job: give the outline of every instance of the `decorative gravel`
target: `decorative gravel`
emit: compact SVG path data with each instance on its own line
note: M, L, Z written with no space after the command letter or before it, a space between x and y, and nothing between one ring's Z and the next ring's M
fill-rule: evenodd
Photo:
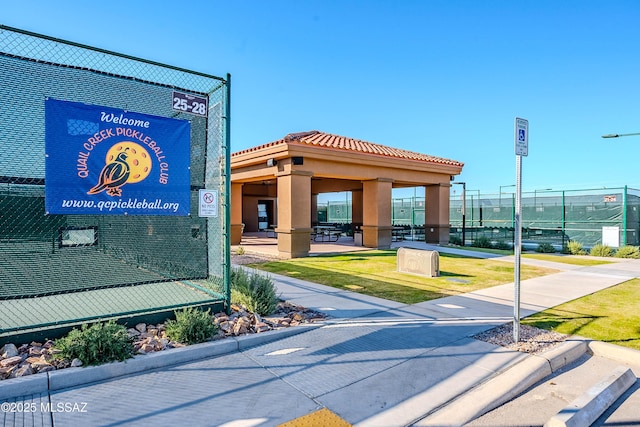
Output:
M508 323L473 336L473 338L504 347L509 349L532 354L539 353L550 349L558 345L567 339L569 335L559 333L521 324L519 330L519 335L520 341L515 343L513 333L513 323Z

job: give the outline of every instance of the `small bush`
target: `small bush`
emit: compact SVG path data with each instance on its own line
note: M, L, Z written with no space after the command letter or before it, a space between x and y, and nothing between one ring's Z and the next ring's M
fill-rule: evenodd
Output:
M611 257L613 253L612 249L609 246L601 244L595 244L591 249L589 253L589 255L593 256L604 257Z
M449 243L452 245L462 246L462 239L456 236L450 236Z
M250 274L242 269L235 269L232 271L231 284L231 298L232 302L243 305L249 310L262 316L270 314L274 312L279 301L273 281L268 277L254 272Z
M536 252L543 253L555 253L556 251L552 244L548 243L540 243L536 249Z
M507 242L500 240L501 241L497 241L493 246L495 249L504 250L511 250L512 248L511 244Z
M114 361L122 361L133 356L134 351L133 340L128 335L125 327L117 324L113 321L103 323L96 323L90 326L83 324L80 329L73 329L66 336L55 341L54 347L60 351L57 357L72 360L76 358L82 361L84 365L97 365Z
M566 245L566 247L562 249L564 253L574 255L586 255L587 252L584 250L582 244L576 241L569 241Z
M472 246L482 248L492 248L492 244L490 239L487 237L482 235L474 239Z
M236 251L236 254L239 255L243 255L245 254L245 250L244 247L240 246L239 246Z
M168 337L175 341L189 345L205 342L211 339L217 333L217 327L214 323L209 310L205 311L189 307L175 313L176 320L170 320L165 323L165 330Z
M627 245L620 248L615 252L614 256L620 258L631 258L636 259L640 258L640 248L636 246Z

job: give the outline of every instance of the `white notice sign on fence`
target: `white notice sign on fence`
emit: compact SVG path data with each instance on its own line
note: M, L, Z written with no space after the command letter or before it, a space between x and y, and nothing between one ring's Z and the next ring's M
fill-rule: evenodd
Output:
M199 217L218 217L218 190L203 189L199 189Z

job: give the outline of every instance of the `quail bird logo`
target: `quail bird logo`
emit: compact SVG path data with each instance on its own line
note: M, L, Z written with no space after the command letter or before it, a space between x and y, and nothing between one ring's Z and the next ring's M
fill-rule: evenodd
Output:
M130 141L122 141L112 146L107 152L105 158L105 165L100 172L97 185L90 189L86 194L94 195L105 191L110 196L122 196L122 187L126 184L136 184L146 179L150 173L152 168L152 162L148 152L140 145Z
M128 157L126 150L118 154L115 160L105 165L100 174L98 184L89 190L87 194L96 194L106 190L107 194L114 196L120 196L121 192L120 187L126 183L130 175L130 167L126 160Z

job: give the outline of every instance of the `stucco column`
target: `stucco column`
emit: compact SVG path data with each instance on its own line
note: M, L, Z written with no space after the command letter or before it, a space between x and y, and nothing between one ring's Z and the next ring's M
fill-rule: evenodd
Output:
M313 225L318 223L318 209L317 211L318 195L316 194L312 194L311 203L311 225Z
M288 171L277 174L278 214L278 227L276 231L278 235L278 250L281 257L292 258L308 256L310 248L311 218L311 179L312 173L307 171Z
M361 226L363 225L363 190L354 190L351 192L352 198L352 222L354 225Z
M449 243L450 223L450 214L449 210L450 202L450 184L438 184L425 186L425 242L445 245Z
M365 247L378 248L390 248L392 239L391 209L392 199L392 179L380 179L363 182L363 244Z
M230 245L239 245L241 242L243 227L242 221L243 187L243 183L235 183L231 182L231 226Z

